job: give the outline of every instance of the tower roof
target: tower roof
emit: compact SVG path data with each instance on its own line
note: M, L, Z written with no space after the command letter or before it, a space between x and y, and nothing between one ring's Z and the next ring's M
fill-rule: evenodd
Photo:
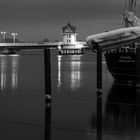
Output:
M72 25L68 22L67 25L62 27L63 34L64 33L76 33L76 27Z

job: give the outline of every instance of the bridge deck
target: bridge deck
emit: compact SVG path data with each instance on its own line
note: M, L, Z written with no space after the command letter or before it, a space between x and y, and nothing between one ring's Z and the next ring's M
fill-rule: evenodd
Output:
M12 49L43 49L47 48L56 47L60 45L62 45L62 43L60 42L48 42L46 43L40 42L38 43L0 43L0 49L5 49L3 48Z
M18 50L23 49L43 49L52 48L60 46L61 46L65 45L61 42L37 42L33 43L0 43L0 50L5 48L8 49L20 49ZM84 48L88 47L86 43L87 42L80 42L82 43Z

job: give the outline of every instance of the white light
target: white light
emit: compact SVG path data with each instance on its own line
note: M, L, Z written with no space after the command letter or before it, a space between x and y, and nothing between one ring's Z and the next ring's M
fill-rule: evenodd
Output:
M5 44L5 34L8 32L2 31L1 33L3 36L3 41Z
M1 34L6 34L8 32L1 32Z
M13 41L15 44L16 38L16 36L19 34L15 33L11 33L11 34L13 37Z
M59 44L58 49L61 50L61 46Z

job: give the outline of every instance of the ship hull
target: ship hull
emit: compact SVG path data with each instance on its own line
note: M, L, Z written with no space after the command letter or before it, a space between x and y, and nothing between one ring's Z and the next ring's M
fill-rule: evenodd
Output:
M120 81L129 82L127 81L138 82L140 83L140 56L138 55L140 51L140 49L126 49L122 48L124 49L119 49L111 50L104 53L108 69L114 78L115 80Z

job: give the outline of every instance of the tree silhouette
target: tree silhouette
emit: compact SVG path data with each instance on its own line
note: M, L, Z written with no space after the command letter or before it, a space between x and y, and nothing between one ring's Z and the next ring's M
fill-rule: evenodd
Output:
M45 38L44 37L43 42L49 42L49 39Z

